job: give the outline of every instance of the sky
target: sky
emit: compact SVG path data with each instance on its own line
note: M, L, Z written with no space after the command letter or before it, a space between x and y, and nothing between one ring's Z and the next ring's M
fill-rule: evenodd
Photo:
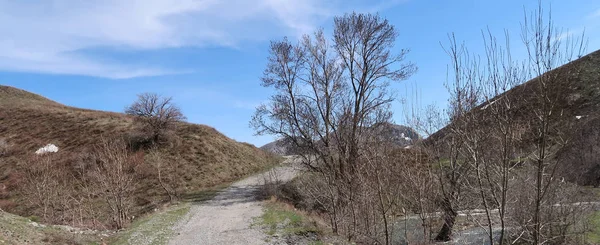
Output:
M257 105L267 102L273 91L260 86L260 78L267 63L269 40L279 40L286 36L293 41L322 27L327 34L332 32L333 18L348 12L377 13L390 21L400 33L394 49L407 48L411 50L405 59L418 65L418 72L406 80L391 86L400 98L393 103L394 121L402 123L404 118L402 98L413 100L415 91L419 94L419 104L435 104L444 107L448 97L444 84L449 60L442 47L448 43L448 33L455 33L457 40L465 43L473 53L482 52L481 30L488 28L499 37L507 30L514 46L513 56L525 55L518 47L524 11L533 11L537 5L537 0L375 0L371 1L347 0L106 0L38 0L16 1L0 0L0 84L24 89L70 106L100 110L122 112L125 106L133 102L139 93L153 92L166 96L172 96L187 117L188 122L209 125L233 139L260 146L273 140L274 136L255 136L248 123ZM580 36L584 31L588 42L588 53L600 49L600 0L542 0L547 10L550 5L555 26L563 28L565 35Z

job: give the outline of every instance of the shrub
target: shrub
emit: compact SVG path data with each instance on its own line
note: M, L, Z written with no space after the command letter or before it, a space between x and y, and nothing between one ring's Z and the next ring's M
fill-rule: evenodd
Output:
M153 143L161 143L168 142L170 134L168 133L175 129L177 123L186 119L178 106L173 103L171 97L165 97L152 93L144 93L138 95L138 99L131 105L125 108L125 113L134 116L139 127Z

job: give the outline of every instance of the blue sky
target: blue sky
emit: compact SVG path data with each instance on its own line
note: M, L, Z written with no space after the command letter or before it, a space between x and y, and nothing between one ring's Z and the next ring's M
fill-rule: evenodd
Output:
M412 49L407 58L419 67L419 71L406 81L392 86L401 97L417 85L422 104L436 103L442 107L448 97L443 85L449 60L439 44L447 42L447 34L454 31L458 40L464 41L475 54L481 50L481 30L488 27L499 36L506 28L511 34L513 44L519 44L520 23L523 18L523 6L533 11L538 0L381 0L377 1L339 0L185 0L25 1L0 0L0 83L34 92L69 106L119 112L141 92L155 92L173 97L183 110L190 122L210 125L233 139L248 142L259 146L272 140L269 136L257 137L247 124L256 106L268 100L271 90L260 87L260 78L265 66L269 41L287 36L293 40L320 27L330 34L333 17L350 11L365 12L378 12L396 26L400 33L395 47ZM566 34L580 35L584 28L589 41L588 52L600 49L600 0L543 0L544 4L551 3L556 26L563 27ZM404 117L401 103L396 102L393 107L396 112L395 121L401 123ZM514 56L521 56L523 50L514 48Z

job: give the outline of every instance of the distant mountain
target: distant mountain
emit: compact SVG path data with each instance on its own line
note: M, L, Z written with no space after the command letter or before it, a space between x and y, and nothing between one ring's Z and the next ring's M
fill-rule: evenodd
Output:
M294 155L293 146L293 144L283 139L281 139L268 143L259 148L265 151L270 152L274 154L283 156L286 155Z
M400 125L391 123L385 123L376 128L379 130L379 134L383 137L387 137L387 139L399 146L404 147L411 145L422 137L413 129L407 126Z
M419 134L415 130L411 128L406 126L389 123L385 123L374 127L378 132L377 134L381 136L382 138L386 138L395 144L401 147L405 147L413 144L417 140L421 138ZM293 149L293 143L283 139L281 139L268 143L259 148L268 152L270 152L279 155L293 155L299 153Z

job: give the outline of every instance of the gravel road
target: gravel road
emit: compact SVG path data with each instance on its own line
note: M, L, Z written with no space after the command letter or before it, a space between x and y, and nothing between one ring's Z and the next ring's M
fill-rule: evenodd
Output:
M298 170L293 163L293 159L288 159L279 167L275 168L269 172L252 176L231 185L209 201L204 202L193 205L186 217L183 218L173 227L175 236L170 240L169 244L238 244L251 245L266 244L267 237L259 227L250 227L253 222L253 218L261 216L263 211L262 202L257 197L257 192L266 179L271 179L275 176L277 180L285 182L291 180L296 174Z

